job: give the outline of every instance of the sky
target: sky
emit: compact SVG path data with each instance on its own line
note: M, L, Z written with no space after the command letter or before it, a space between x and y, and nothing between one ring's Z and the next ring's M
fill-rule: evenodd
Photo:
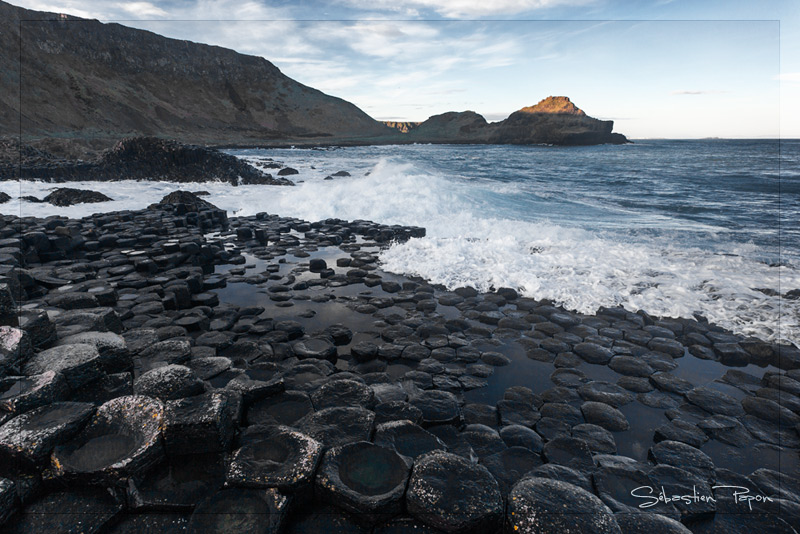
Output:
M145 29L170 37L223 46L247 54L263 56L295 80L351 102L378 120L419 121L446 111L474 110L490 121L501 120L520 107L533 105L547 96L567 96L590 116L615 121L615 130L633 138L800 138L800 2L794 0L751 1L747 0L339 0L320 2L313 0L179 0L157 1L12 0L13 4L36 10L64 13Z

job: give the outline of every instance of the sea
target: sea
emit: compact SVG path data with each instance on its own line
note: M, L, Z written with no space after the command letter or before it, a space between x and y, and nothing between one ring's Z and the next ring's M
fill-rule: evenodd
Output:
M529 298L545 299L581 313L592 313L602 306L620 306L662 317L703 317L734 332L767 340L800 344L800 182L800 140L709 140L638 140L631 144L576 147L485 145L421 145L227 150L252 164L276 162L299 171L289 177L297 187L235 186L222 183L179 184L160 182L79 182L66 185L103 192L115 201L62 208L17 200L21 195L43 196L57 184L38 182L0 182L0 189L14 197L0 211L25 216L86 216L92 213L144 208L176 188L209 191L207 199L233 216L265 212L315 221L333 218L426 227L426 237L390 245L380 256L383 271L416 275L451 288L471 286L481 290L510 286ZM326 179L341 170L350 174Z

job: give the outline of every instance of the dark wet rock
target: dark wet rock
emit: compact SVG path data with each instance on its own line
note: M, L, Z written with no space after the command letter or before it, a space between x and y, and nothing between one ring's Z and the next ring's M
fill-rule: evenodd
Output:
M510 359L501 353L497 352L490 351L481 353L481 361L487 364L494 366L503 366L508 365L511 361Z
M192 349L191 344L187 339L170 339L156 342L141 350L138 355L138 358L154 364L161 362L168 364L183 364L190 358Z
M2 526L6 521L16 511L17 505L17 497L16 486L13 480L4 478L0 478L0 526Z
M706 360L716 361L718 357L711 347L696 344L689 346L689 353L699 359Z
M692 472L706 480L712 482L714 481L714 464L710 457L698 449L687 444L676 441L666 440L658 443L649 449L648 454L648 458L657 464L663 464L678 467Z
M57 345L82 344L87 344L92 345L97 349L100 356L102 369L108 373L115 373L129 370L132 368L133 362L123 337L112 332L86 332L70 336L59 341Z
M569 403L573 401L579 401L582 399L576 389L562 386L555 386L539 393L534 397L531 391L531 402L537 403L540 408L543 403Z
M585 441L591 450L596 453L616 454L617 450L616 443L613 434L604 427L589 423L586 423L577 425L572 428L572 436Z
M445 532L492 532L502 524L503 517L503 501L497 482L486 468L453 454L436 451L420 457L414 466L409 483L406 498L407 507L410 514L428 524Z
M171 457L151 468L144 477L131 479L128 483L128 492L129 506L136 510L150 510L184 512L191 512L197 503L209 497L222 488L225 480L225 466L222 456L216 453Z
M309 436L286 427L279 427L274 433L254 437L233 453L229 466L226 479L229 485L258 488L276 488L285 493L297 493L310 486L316 469L322 456L323 445Z
M582 385L590 381L590 379L581 371L577 369L561 368L562 369L557 369L550 375L550 379L555 385L572 388L578 388Z
M572 350L588 363L604 365L610 362L613 356L613 352L606 348L595 343L578 343Z
M686 397L689 402L713 414L733 416L739 416L745 413L740 402L731 396L709 387L702 386L693 389L686 393Z
M170 455L197 454L229 450L234 437L235 427L241 416L241 399L234 394L227 392L213 392L205 394L166 402L165 409L163 435L166 452Z
M43 198L43 202L48 202L56 206L62 207L82 203L92 203L112 201L112 199L101 193L95 191L70 188L58 188Z
M444 391L429 390L421 392L408 401L422 412L423 426L442 424L454 424L461 420L461 412L457 399L454 394Z
M109 331L120 334L123 328L120 318L112 308L96 308L92 309L71 310L61 313L56 316L51 318L56 327L59 336L64 337L74 334L87 331Z
M406 420L419 425L422 421L422 411L407 402L400 400L393 400L377 404L374 409L375 415L375 424L378 425L389 422Z
M480 425L468 425L461 434L461 439L466 442L477 456L481 458L500 452L507 448L504 441L494 429Z
M585 421L580 408L563 402L547 402L540 407L541 413L544 418L553 418L568 424L571 426L586 422Z
M621 530L622 534L636 534L645 532L651 534L690 534L692 531L678 521L655 513L632 513L623 511L614 515Z
M394 451L368 442L363 441L333 448L326 452L315 480L315 488L322 499L351 513L356 520L362 524L371 525L381 522L401 513L403 496L405 492L410 470L410 464Z
M490 472L494 476L498 483L502 496L507 496L513 486L527 473L539 466L543 463L540 455L527 448L518 446L514 446L488 456L482 457L481 462Z
M77 389L99 378L102 374L100 354L93 345L83 344L73 344L54 347L41 352L32 357L23 367L22 372L28 376L41 374L47 371L54 371L63 375L71 389Z
M162 400L173 400L200 394L204 392L204 383L188 367L171 364L148 371L137 378L134 382L134 391L138 394L158 398Z
M70 402L56 402L25 413L10 420L0 427L0 457L18 467L41 465L47 461L50 453L55 446L69 440L82 429L94 412L93 404Z
M753 440L751 435L741 422L737 419L733 417L721 415L713 415L697 423L697 427L707 434L711 438L733 446L746 448L750 446Z
M652 408L667 409L678 407L681 403L680 397L674 394L667 393L660 391L652 391L647 393L639 393L636 397L638 402L644 405Z
M163 455L160 432L163 422L164 407L161 403L148 397L134 395L116 398L100 406L89 425L67 444L55 447L51 458L54 474L65 479L89 483L112 484L128 476L140 474L156 463Z
M577 486L565 482L539 477L530 477L524 479L514 486L509 496L509 504L507 512L508 525L507 532L532 532L552 534L568 532L590 532L600 534L609 533L620 534L621 531L610 509L593 494Z
M498 411L496 407L484 404L469 404L463 407L462 412L465 424L480 424L492 427L497 427L499 420L498 415Z
M650 378L650 380L659 390L671 393L675 393L681 395L685 394L693 389L694 385L690 382L667 372L656 372Z
M694 424L679 419L675 419L661 426L655 430L653 439L656 443L667 440L682 442L699 449L708 439L708 436Z
M50 403L66 399L69 394L69 388L63 375L54 371L47 371L41 374L24 377L7 377L0 380L0 413L19 414Z
M296 169L289 167L285 167L277 172L278 175L281 176L295 175L300 173Z
M634 393L646 393L652 391L654 387L648 378L641 377L623 376L617 381L617 385L625 389Z
M546 440L551 440L560 436L569 436L572 425L567 422L554 417L543 417L535 426L536 432L542 436Z
M11 534L54 533L75 533L98 534L113 523L123 509L123 505L104 489L61 490L47 494L26 507L4 527L4 532ZM52 513L55 509L59 513Z
M33 354L33 349L30 337L25 331L15 327L9 326L0 326L0 377L3 373L11 371L15 375L21 367Z
M677 368L677 364L672 357L666 354L654 352L648 352L641 355L640 358L648 363L651 367L657 371L668 372Z
M374 439L375 444L395 450L399 454L413 460L419 456L435 450L446 450L446 446L440 439L408 420L399 420L385 423L377 426Z
M578 393L583 400L590 401L601 402L616 408L632 402L635 398L632 394L616 384L600 381L592 381L578 388Z
M190 519L187 531L192 534L272 534L280 531L285 521L291 500L274 489L255 489L231 488L225 489L198 504Z
M274 328L276 331L283 332L287 335L289 340L299 339L304 333L304 328L299 322L290 320L278 321L280 322L275 323Z
M314 411L310 397L307 393L300 391L285 391L256 402L249 407L246 416L248 424L253 425L262 424L266 425L277 424L292 426L299 420Z
M607 404L600 402L588 401L581 404L581 411L587 423L598 425L611 431L623 431L628 429L630 425L625 416L617 409Z
M716 510L716 504L712 499L713 493L706 478L692 471L669 465L658 465L649 472L648 476L653 482L653 488L663 488L664 494L671 496L680 496L688 494L693 497L689 500L676 499L672 503L681 515L681 522L685 523L695 521L712 516Z
M420 521L412 517L406 516L401 516L389 520L387 522L377 526L372 530L373 534L404 534L410 532L417 534L437 534L441 532L426 525Z
M301 360L309 358L323 359L334 362L337 360L337 350L333 343L327 339L323 338L312 338L299 341L293 345L294 354Z
M271 369L249 369L234 376L224 385L225 389L231 392L241 395L244 406L248 406L255 402L267 397L283 392L285 389L285 383L283 378L275 371ZM219 375L211 381L219 379L223 375Z
M229 358L218 356L213 356L209 357L199 357L186 362L186 366L190 368L200 380L208 380L222 373L231 368L232 362Z
M546 478L568 483L583 489L589 492L593 492L592 484L589 478L578 470L562 465L551 463L547 463L530 471L526 476L531 477L535 477Z
M543 450L543 454L547 462L565 466L580 470L586 470L592 468L594 464L591 451L586 441L577 438L565 436L558 436L545 443Z
M378 355L378 346L372 342L366 341L361 341L361 342L354 344L350 349L351 354L357 362L366 362L375 359Z
M743 349L738 343L715 343L713 347L715 352L718 356L721 363L727 366L747 366L750 362L750 354Z
M509 425L503 427L499 433L501 438L509 448L514 447L524 447L536 453L542 452L544 443L540 435L530 428L520 425Z
M680 514L672 504L662 502L652 503L652 499L657 498L658 494L658 489L653 488L653 483L644 471L633 466L621 466L617 467L602 467L596 470L592 475L593 482L599 497L613 512L660 514L676 520L680 519ZM646 508L639 508L642 504L651 505Z
M748 477L761 491L764 495L776 497L789 500L800 503L800 478L789 474L765 468L760 468L751 473Z
M800 423L800 416L788 409L781 406L776 402L768 399L756 396L748 396L741 400L742 407L746 413L767 421L777 424L784 425L796 425Z
M401 357L408 360L415 361L419 362L430 357L431 351L430 349L422 345L413 344L407 346L403 349Z
M158 532L164 534L177 534L186 532L188 524L188 518L185 514L175 513L154 512L150 513L143 512L138 514L125 514L119 523L115 524L108 534L138 534L142 532Z
M796 431L790 427L781 427L778 425L751 415L746 415L740 419L747 430L760 441L784 447L790 447L795 449L800 448L800 437Z
M681 343L673 339L658 337L653 337L647 344L648 348L653 351L664 353L674 358L681 358L684 354L685 348Z
M497 402L497 409L500 419L501 425L520 425L532 428L540 420L542 416L530 402L504 399Z
M363 383L355 380L345 379L332 380L323 385L311 394L311 400L316 410L338 406L350 406L368 408L374 407L374 394L372 389Z
M20 329L24 329L30 337L31 342L34 347L38 349L48 348L57 340L57 334L55 326L50 320L47 312L32 310L30 311L24 311L18 315Z
M363 408L353 407L331 407L305 416L294 425L303 432L320 442L326 447L335 447L358 441L365 441L370 439L373 429L374 413Z
M617 373L627 376L638 377L647 377L653 374L654 370L648 363L638 358L632 356L618 355L610 359L608 366Z

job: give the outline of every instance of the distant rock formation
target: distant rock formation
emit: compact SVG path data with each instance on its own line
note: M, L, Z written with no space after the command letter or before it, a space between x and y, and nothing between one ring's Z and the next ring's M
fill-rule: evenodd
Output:
M383 121L383 125L384 124L393 129L397 130L402 133L407 133L415 128L421 124L420 122L401 122L387 121Z
M523 108L513 113L505 120L495 123L487 123L482 116L472 111L458 112L451 112L431 117L407 134L407 138L416 142L445 143L531 144L576 145L612 144L620 144L628 142L624 135L612 133L613 121L602 121L588 116L565 96L546 98L534 106Z

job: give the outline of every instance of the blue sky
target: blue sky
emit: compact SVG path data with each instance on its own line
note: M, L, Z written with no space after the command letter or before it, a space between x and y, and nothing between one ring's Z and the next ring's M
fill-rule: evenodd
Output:
M175 0L171 1L11 0L22 7L114 21L172 37L228 47L243 53L264 56L297 81L352 102L377 119L419 121L446 111L474 110L490 120L500 120L515 110L551 95L567 95L591 116L615 120L615 130L634 138L771 137L800 138L800 3L795 0L744 1L725 0L339 0L333 2L238 0Z

